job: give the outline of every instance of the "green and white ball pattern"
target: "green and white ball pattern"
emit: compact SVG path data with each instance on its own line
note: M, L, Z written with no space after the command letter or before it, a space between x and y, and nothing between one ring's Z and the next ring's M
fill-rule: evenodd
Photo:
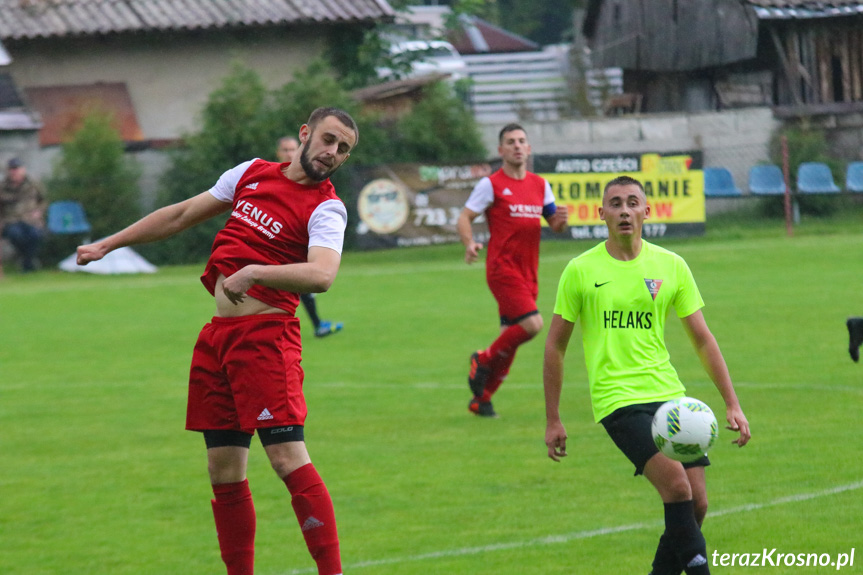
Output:
M686 397L665 402L655 413L652 424L652 436L659 451L670 458L684 463L694 461L706 454L718 437L718 423L711 409L705 403L693 398Z

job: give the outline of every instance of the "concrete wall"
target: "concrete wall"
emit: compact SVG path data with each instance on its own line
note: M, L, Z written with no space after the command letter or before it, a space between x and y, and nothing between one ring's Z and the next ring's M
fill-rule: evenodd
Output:
M731 171L736 183L745 192L749 169L757 163L769 161L769 145L772 134L783 125L775 119L769 107L710 113L634 115L621 117L522 123L528 134L534 154L602 154L664 152L703 150L704 166L725 166ZM482 125L481 129L484 142L491 155L496 154L500 125Z

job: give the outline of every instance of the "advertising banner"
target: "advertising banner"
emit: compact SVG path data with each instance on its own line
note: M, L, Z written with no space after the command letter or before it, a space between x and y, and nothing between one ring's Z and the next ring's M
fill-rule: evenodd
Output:
M354 244L361 249L431 245L459 242L456 224L459 215L474 186L484 177L491 175L500 164L479 163L460 165L396 164L355 170L354 181L359 183L356 209L360 220L355 229ZM483 240L488 235L483 216L475 220L474 233Z
M607 229L599 214L604 186L611 180L621 175L629 175L643 183L650 208L650 217L644 222L643 237L651 237L703 235L705 228L705 207L702 156L699 151L664 154L650 153L645 154L549 156L535 156L532 170L546 179L551 185L558 208L566 207L569 212L569 233L574 239L607 238Z
M531 170L545 178L551 185L558 208L568 210L570 227L565 236L577 239L605 238L608 231L599 216L603 188L608 181L620 175L630 175L643 183L652 214L644 225L644 237L703 235L705 227L705 206L701 152L692 151L668 154L575 155L535 155ZM354 229L354 245L360 249L418 246L458 242L457 219L472 189L481 178L491 175L501 163L494 162L459 165L427 164L397 164L352 170L353 187L359 191L356 197L356 209L359 220ZM481 215L473 224L474 235L478 241L486 241L488 232L484 219ZM545 227L543 235L560 238Z

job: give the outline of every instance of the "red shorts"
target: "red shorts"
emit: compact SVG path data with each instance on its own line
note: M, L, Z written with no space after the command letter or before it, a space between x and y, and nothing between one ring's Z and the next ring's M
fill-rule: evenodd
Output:
M537 312L538 283L527 280L515 274L489 276L487 282L492 293L498 304L501 325L514 325L524 318Z
M307 409L302 390L304 373L301 367L301 344L299 319L279 313L228 318L216 317L202 329L194 349L190 374L186 426L190 430L236 430L251 433L258 428L298 425L304 425Z

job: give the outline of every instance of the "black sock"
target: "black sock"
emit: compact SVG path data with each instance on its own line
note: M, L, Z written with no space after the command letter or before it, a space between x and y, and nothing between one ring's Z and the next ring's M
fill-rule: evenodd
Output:
M317 313L315 298L313 294L300 294L301 300L312 322L315 329L317 330L320 325L321 321Z
M684 570L669 542L669 536L664 532L660 538L652 565L652 571L651 575L680 575Z
M670 503L665 503L665 517L666 531L669 546L673 549L679 561L687 575L709 575L709 570L707 558L706 543L694 515L694 503L691 499L687 501Z

